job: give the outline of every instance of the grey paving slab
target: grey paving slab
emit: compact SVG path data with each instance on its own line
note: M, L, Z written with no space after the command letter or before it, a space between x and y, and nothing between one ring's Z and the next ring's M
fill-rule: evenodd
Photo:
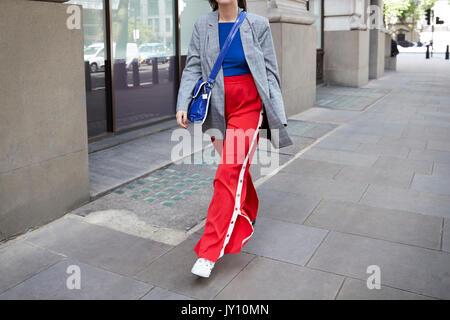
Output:
M380 185L384 185L403 188L407 188L410 186L412 178L413 178L414 172L408 169L394 168L397 170L371 167L349 166L345 166L334 178L335 180L340 181L351 181L371 184Z
M379 289L368 289L366 282L356 279L346 278L342 287L336 299L339 300L434 300L432 298L402 290L397 289L383 286Z
M342 95L341 92L335 92L338 94L332 94L329 92L322 92L318 91L316 101L316 105L322 107L326 107L341 110L362 111L377 100L377 98L356 95L354 96L346 95Z
M300 158L314 160L322 161L341 164L348 165L371 166L374 164L378 157L378 155L369 155L353 152L346 151L325 149L314 147L301 155Z
M257 180L261 177L271 174L281 166L292 158L292 155L288 154L281 153L275 152L269 152L261 150L258 150L255 154L252 160L250 167L250 171L253 181Z
M416 160L422 160L435 161L445 163L450 163L450 152L448 151L426 150L425 151L412 149L408 157L409 159Z
M296 136L305 136L305 134L320 124L317 123L308 121L302 121L298 120L288 119L288 123L287 130L289 134L289 135Z
M336 110L325 108L317 107L313 107L289 118L289 119L308 121L322 122L337 123L347 123L352 119L360 115L362 113L355 111Z
M427 128L414 126L416 127L406 127L402 134L402 137L405 137L415 139L441 140L449 136L447 130L448 132L448 128L438 128L438 130L437 131L434 127L433 129L429 127Z
M415 190L430 192L446 195L450 195L450 180L448 176L436 175L431 176L427 175L422 175L416 174L412 182L411 188Z
M450 151L450 142L447 140L429 140L427 146L427 148L431 150L446 151Z
M290 146L289 146L279 149L274 148L271 143L267 140L263 142L261 138L259 143L258 145L258 149L261 150L267 150L273 152L279 152L287 154L295 154L302 150L313 143L316 139L299 136L294 136L294 135L290 137L294 144Z
M372 125L379 122L382 126L384 123L389 124L393 124L404 125L408 124L409 119L423 119L423 116L418 116L417 114L391 113L386 113L376 112L370 112L374 109L372 109L364 113L353 122L354 123L365 124ZM386 106L386 101L381 102L376 106Z
M328 178L330 179L334 177L345 165L322 161L312 160L307 159L297 158L284 168L280 172L291 174L295 174L303 177L307 176L314 177Z
M137 275L137 279L159 286L186 296L202 299L211 299L219 293L255 256L242 252L238 254L229 254L225 255L217 261L210 278L201 278L196 276L191 273L191 269L197 258L196 254L193 250L200 236L195 233L195 237L190 238L182 243L166 254L151 264Z
M327 230L310 227L261 217L256 220L258 224L255 228L253 235L243 249L246 252L265 257L301 265L305 265L316 249L327 234Z
M447 251L445 252L450 252L450 219L444 219L443 233L442 240L442 250Z
M361 199L360 203L376 207L401 210L447 218L450 218L450 199L446 196L414 190L410 190L385 186L370 185L363 197Z
M381 239L433 249L440 250L442 218L430 216L403 211L378 208L365 205L339 201L323 200L308 218L305 222L305 225L336 231Z
M289 192L299 194L320 196L329 199L334 199L346 201L358 202L368 185L367 183L348 182L338 181L331 179L309 176L302 177L298 175L290 174L279 172L279 173L264 183L271 189L284 192Z
M380 156L374 164L373 167L383 169L395 171L410 170L420 174L431 174L433 167L433 161L423 160L399 159L399 158L384 156Z
M253 299L258 300L262 299L273 300L295 300L308 299L317 300L334 299L343 281L343 277L279 261L268 259L261 257L257 257L235 278L217 295L215 299L246 300Z
M63 218L45 227L34 232L27 237L26 241L36 245L70 257L85 263L111 271L119 274L132 276L143 269L155 259L171 248L170 246L150 240L141 238L106 228L82 222L77 219L67 218Z
M394 124L376 125L369 126L371 125L362 126L357 124L352 124L352 123L340 129L341 134L354 134L369 135L382 136L397 137L397 138L401 137L405 127Z
M427 114L422 116L422 119L417 119L419 120L432 121L443 121L450 122L450 118L447 112L431 112L429 113L434 113L434 115L431 115ZM438 110L437 107L436 110Z
M303 134L302 136L316 139L321 137L337 127L337 125L336 124L332 124L326 123L322 124L318 123L314 127Z
M90 193L91 197L97 196L106 191L114 188L120 186L123 182L122 180L118 179L113 179L109 177L90 172Z
M332 136L334 138L344 139L348 141L350 141L362 143L377 143L384 136L380 135L368 134L364 134L352 132L341 132L341 130L337 130Z
M433 175L440 176L450 176L450 163L445 163L435 162L434 164L433 171Z
M0 276L0 293L16 285L63 259L63 256L56 254L44 249L33 246L23 241L19 241L10 244L0 249Z
M400 126L404 126L408 125L408 118L398 119L400 118L390 115L392 114L372 113L368 113L370 114L365 114L361 117L351 122L351 126L354 127L358 126L361 127L378 125L379 126L383 126L387 125L390 126L395 125ZM374 118L374 115L379 116ZM393 137L388 137L391 138Z
M394 145L372 144L368 144L364 143L366 144L361 144L355 152L361 153L367 155L380 155L400 158L405 159L408 155L410 151L409 147L403 146Z
M65 259L0 295L0 300L18 299L23 300L93 300L101 299L122 300L137 299L143 296L151 289L150 285L139 281L81 263L75 260ZM73 271L67 272L70 266L78 266L80 274L80 289L68 289L67 282L70 281L69 277L74 275Z
M143 300L192 300L194 299L183 295L181 295L176 293L162 288L156 287L154 287L150 292L140 299Z
M302 224L307 217L312 211L322 198L317 195L309 195L295 194L287 192L281 192L268 188L262 187L257 188L257 192L259 200L258 216L280 220L293 223Z
M366 272L369 265L377 265L381 272L381 284L415 293L437 298L450 299L450 275L449 271L450 259L450 254L438 251L400 244L358 236L334 232L330 232L324 241L308 264L309 267L342 275L366 281L369 276Z
M450 122L446 121L427 120L410 120L410 125L429 126L444 127L449 128L450 126Z
M447 112L428 111L426 112L418 112L418 114L427 117L424 119L435 120L439 120L450 121L450 114Z
M357 150L360 144L359 142L352 141L346 140L348 139L336 138L332 136L330 136L325 139L319 142L316 146L323 149L332 149L336 150L353 151Z

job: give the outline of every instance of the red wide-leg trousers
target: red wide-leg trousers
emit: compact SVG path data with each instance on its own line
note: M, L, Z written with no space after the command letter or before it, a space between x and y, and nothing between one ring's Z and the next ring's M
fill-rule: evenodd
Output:
M194 249L198 257L207 259L211 261L216 261L225 254L232 253L238 253L253 233L252 221L256 218L258 207L258 197L249 170L251 161L259 140L259 130L262 124L263 115L262 102L251 74L224 76L225 96L225 115L227 127L224 141L210 137L221 157L213 184L214 188L213 196L208 209L204 232Z

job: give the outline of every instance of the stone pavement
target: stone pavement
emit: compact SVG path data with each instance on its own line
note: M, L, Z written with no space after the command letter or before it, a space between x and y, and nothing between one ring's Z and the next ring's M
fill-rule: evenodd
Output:
M270 150L269 155L279 155L279 167L268 175L261 175L263 165L254 163L251 168L261 202L254 234L241 253L225 256L218 261L210 279L200 279L189 273L196 257L193 248L200 236L211 194L215 165L174 163L146 173L52 223L0 246L0 299L22 298L29 299L348 299L450 299L450 63L437 55L427 62L422 56L400 54L397 72L392 72L362 88L319 87L316 107L290 118L289 129L296 145L279 150ZM81 290L67 290L67 268L72 265L79 266L81 273ZM366 285L368 266L380 267L381 289L369 290ZM144 146L149 137L134 140L135 145ZM256 157L266 149L261 145ZM162 160L165 151L159 149Z

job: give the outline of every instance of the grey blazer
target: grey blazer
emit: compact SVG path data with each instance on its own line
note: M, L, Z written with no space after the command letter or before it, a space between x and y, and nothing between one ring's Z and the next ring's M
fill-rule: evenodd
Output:
M247 13L246 17L240 27L240 34L245 57L262 101L264 110L264 119L262 127L261 136L268 138L276 149L293 144L286 130L287 123L282 95L277 62L268 18L252 13ZM185 67L182 74L180 86L178 93L176 110L187 111L195 84L201 78L206 81L220 52L220 47L218 27L218 10L199 16L196 21L189 46ZM209 111L206 119L202 126L202 132L214 128L219 131L225 138L226 122L224 115L224 88L223 69L221 68L218 74L213 88L211 92ZM244 9L239 8L239 13Z

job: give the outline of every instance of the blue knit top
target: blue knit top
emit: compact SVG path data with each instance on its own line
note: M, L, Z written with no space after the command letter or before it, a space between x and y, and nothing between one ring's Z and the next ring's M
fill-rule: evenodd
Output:
M222 65L223 71L223 76L228 76L241 75L251 73L246 60L243 49L239 30L238 30L225 57ZM219 22L219 31L220 49L222 49L224 43L228 35L234 24L234 22Z

